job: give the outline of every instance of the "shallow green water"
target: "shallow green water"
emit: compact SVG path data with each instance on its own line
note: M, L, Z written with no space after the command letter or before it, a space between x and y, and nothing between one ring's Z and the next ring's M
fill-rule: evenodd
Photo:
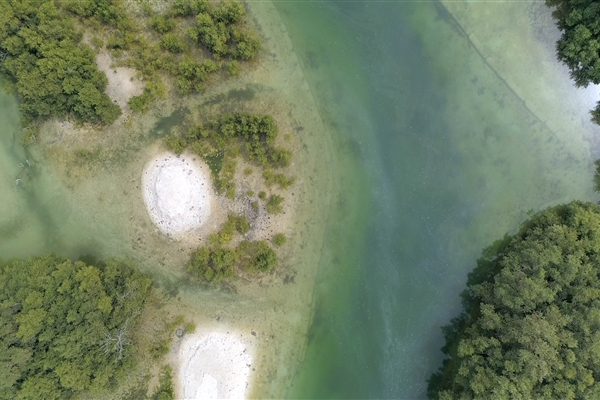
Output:
M440 328L459 312L459 294L482 248L516 228L529 211L574 199L591 199L591 158L573 150L573 144L561 142L533 116L472 48L438 3L349 2L276 2L276 6L283 18L328 128L338 138L344 163L336 172L337 179L346 183L345 193L334 206L318 282L317 309L305 361L300 367L288 396L292 398L424 398L427 378L441 364L443 339ZM368 177L350 185L352 174Z
M346 2L277 2L277 6L287 26L329 133L334 136L340 162L334 177L341 194L334 199L322 260L317 293L317 308L305 361L300 367L288 397L325 398L424 398L427 377L441 363L442 327L459 311L459 295L482 247L512 230L533 210L574 199L591 199L591 159L572 149L575 144L561 142L532 116L514 94L493 74L436 3ZM42 158L19 145L16 103L0 92L0 253L5 259L53 251L72 257L90 253L100 258L117 255L138 255L146 251L130 240L135 234L127 231L133 208L139 206L126 187L116 187L106 175L78 199L73 199L52 172L39 163ZM170 124L168 117L154 132L158 137ZM162 253L147 258L150 264L164 262Z

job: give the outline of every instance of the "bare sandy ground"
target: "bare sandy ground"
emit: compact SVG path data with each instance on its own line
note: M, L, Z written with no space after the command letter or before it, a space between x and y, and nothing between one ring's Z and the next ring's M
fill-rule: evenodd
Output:
M180 360L178 374L183 381L182 390L177 394L177 398L190 399L240 399L246 397L249 376L251 371L254 350L252 343L253 336L244 334L240 332L209 329L205 327L203 331L184 337L180 347L178 356Z
M142 188L144 201L151 219L163 233L175 236L199 228L205 224L211 215L212 185L208 166L199 160L192 159L191 155L183 155L179 156L171 153L159 153L144 169L142 177Z
M104 72L108 79L108 84L106 93L114 102L120 106L123 111L129 110L127 102L131 97L142 94L144 86L142 82L137 77L137 73L134 69L122 67L111 68L112 60L109 54L102 52L95 57L99 70Z

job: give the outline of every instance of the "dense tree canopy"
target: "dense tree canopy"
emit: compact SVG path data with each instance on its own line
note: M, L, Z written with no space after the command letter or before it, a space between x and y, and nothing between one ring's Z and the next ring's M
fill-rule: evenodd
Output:
M26 123L44 119L50 116L64 117L70 114L80 121L110 123L115 121L121 113L120 108L112 102L104 92L107 85L107 79L104 73L98 71L95 59L95 53L87 46L80 43L81 36L75 31L71 18L63 15L52 0L5 0L0 3L0 51L1 57L0 72L8 78L21 102L20 108Z
M600 399L600 206L589 203L574 202L541 212L525 223L517 235L509 237L494 249L488 249L470 277L465 299L465 313L446 330L447 344L444 350L450 357L438 373L430 379L430 397L444 399Z
M600 1L594 0L546 0L546 5L557 8L552 14L557 19L557 24L563 35L557 43L557 57L570 68L572 77L575 81L576 85L580 87L586 87L591 83L600 85ZM597 106L592 112L593 121L600 124L600 101Z
M48 399L65 398L82 391L96 392L107 388L130 367L129 345L137 316L143 308L151 281L124 262L108 261L99 267L73 261L52 255L11 262L0 267L0 367L0 399Z

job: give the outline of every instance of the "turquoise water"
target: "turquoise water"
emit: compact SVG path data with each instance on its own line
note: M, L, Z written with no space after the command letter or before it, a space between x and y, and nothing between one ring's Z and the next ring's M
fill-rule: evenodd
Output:
M482 248L516 229L528 212L575 198L591 200L591 157L588 152L573 152L573 144L562 142L532 115L471 46L439 3L351 2L275 2L282 15L328 130L338 138L343 161L335 174L344 192L333 208L317 290L317 307L305 361L300 367L288 396L294 398L424 398L427 378L441 364L443 339L440 328L459 312L459 294ZM352 176L366 176L352 184Z

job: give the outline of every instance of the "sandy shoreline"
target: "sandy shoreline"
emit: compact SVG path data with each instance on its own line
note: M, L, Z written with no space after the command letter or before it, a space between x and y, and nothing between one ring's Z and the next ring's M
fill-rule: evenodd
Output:
M247 398L284 398L297 368L304 356L308 330L312 319L313 295L333 188L331 164L334 160L330 138L325 131L318 111L283 22L272 3L251 3L246 3L262 33L265 46L259 68L249 72L236 87L249 83L258 88L257 111L273 114L282 132L302 132L295 135L294 156L291 169L297 179L292 188L282 194L292 203L285 220L285 231L291 247L283 255L282 265L273 276L239 286L237 295L220 299L209 293L190 290L182 293L182 302L189 306L190 316L198 326L212 326L217 332L228 328L252 340L254 356L248 378ZM178 363L176 382L178 393L182 393L186 378ZM199 313L196 304L204 307Z

